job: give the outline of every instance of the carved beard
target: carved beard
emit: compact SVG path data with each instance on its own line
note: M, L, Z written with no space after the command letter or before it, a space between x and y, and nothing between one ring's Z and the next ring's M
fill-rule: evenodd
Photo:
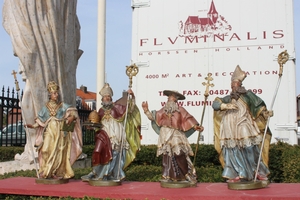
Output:
M232 99L238 100L241 94L244 94L248 91L244 88L246 87L241 86L239 87L237 87L236 90L231 92L230 94Z
M176 111L180 112L179 111L179 108L176 102L172 101L168 101L165 106L164 109L164 110L167 114L172 113Z
M103 108L107 110L108 109L112 108L113 104L113 102L111 101L105 101L107 102L103 102L100 104L104 107Z

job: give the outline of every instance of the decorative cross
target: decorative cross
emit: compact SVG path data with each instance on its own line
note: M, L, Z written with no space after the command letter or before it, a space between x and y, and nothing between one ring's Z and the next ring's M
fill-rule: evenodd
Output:
M14 76L16 88L16 91L19 91L20 90L18 81L17 80L17 75L16 77L17 72L14 70L13 69L12 75Z
M207 87L206 88L204 95L206 98L209 96L209 87L211 87L209 86L214 87L214 84L213 83L209 83L213 80L212 75L212 73L208 73L207 77L205 77L205 80L207 80L207 82L203 82L202 84Z
M12 76L13 74L15 81L17 79L16 74L18 73L14 70L13 69Z
M208 77L204 77L206 78L204 79L208 81L206 82L201 83L206 87L204 95L205 99L204 98L205 102L203 108L200 124L202 127L204 116L207 101L209 94L209 89L210 85L212 88L214 85L214 84L210 82L213 80L212 75L212 73L208 73L207 76ZM200 135L201 137L201 133L199 130L198 135L196 149L195 151L193 164L195 165L195 162L198 149L199 145Z

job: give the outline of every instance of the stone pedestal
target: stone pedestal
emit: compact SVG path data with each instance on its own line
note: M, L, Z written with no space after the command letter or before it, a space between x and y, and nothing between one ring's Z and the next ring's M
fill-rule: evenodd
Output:
M2 175L6 173L19 171L24 170L31 170L36 169L34 162L31 162L27 160L18 161L20 160L16 160L14 161L0 162L0 174ZM38 163L37 166L38 168Z
M24 160L18 161L20 160L16 160L14 161L0 162L0 174L2 175L5 173L14 172L24 170L35 170L36 168L35 163L32 161ZM91 167L91 159L89 158L82 158L84 159L80 159L75 162L72 167L74 169L80 168L84 168ZM38 169L38 163L36 163Z
M78 159L72 166L73 169L84 168L92 167L91 166L91 158L85 158L81 159Z

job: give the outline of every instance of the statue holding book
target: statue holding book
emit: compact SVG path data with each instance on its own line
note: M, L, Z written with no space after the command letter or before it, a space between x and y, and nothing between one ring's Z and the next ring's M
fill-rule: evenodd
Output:
M77 109L63 102L59 102L59 86L53 81L49 82L47 87L49 95L49 101L43 106L35 120L35 124L31 125L30 124L24 125L30 128L36 128L36 137L35 146L38 152L39 169L38 176L39 179L52 179L59 180L72 178L74 176L74 172L71 166L75 162L82 152L82 133L78 116Z

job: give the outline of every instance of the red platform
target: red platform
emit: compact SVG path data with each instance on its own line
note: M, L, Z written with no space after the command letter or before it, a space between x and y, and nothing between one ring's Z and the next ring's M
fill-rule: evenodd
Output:
M197 187L191 188L162 188L158 182L123 182L121 186L106 187L90 186L87 182L83 182L79 180L70 180L69 183L58 185L51 185L35 184L35 178L20 177L12 178L0 180L0 194L11 194L35 196L69 197L80 198L87 196L97 198L128 199L149 200L159 200L164 199L172 200L174 199L179 200L190 199L223 200L227 199L234 200L240 199L247 200L253 199L258 200L277 200L287 199L300 200L300 184L296 183L271 183L268 187L255 190L229 190L226 183L198 183Z

